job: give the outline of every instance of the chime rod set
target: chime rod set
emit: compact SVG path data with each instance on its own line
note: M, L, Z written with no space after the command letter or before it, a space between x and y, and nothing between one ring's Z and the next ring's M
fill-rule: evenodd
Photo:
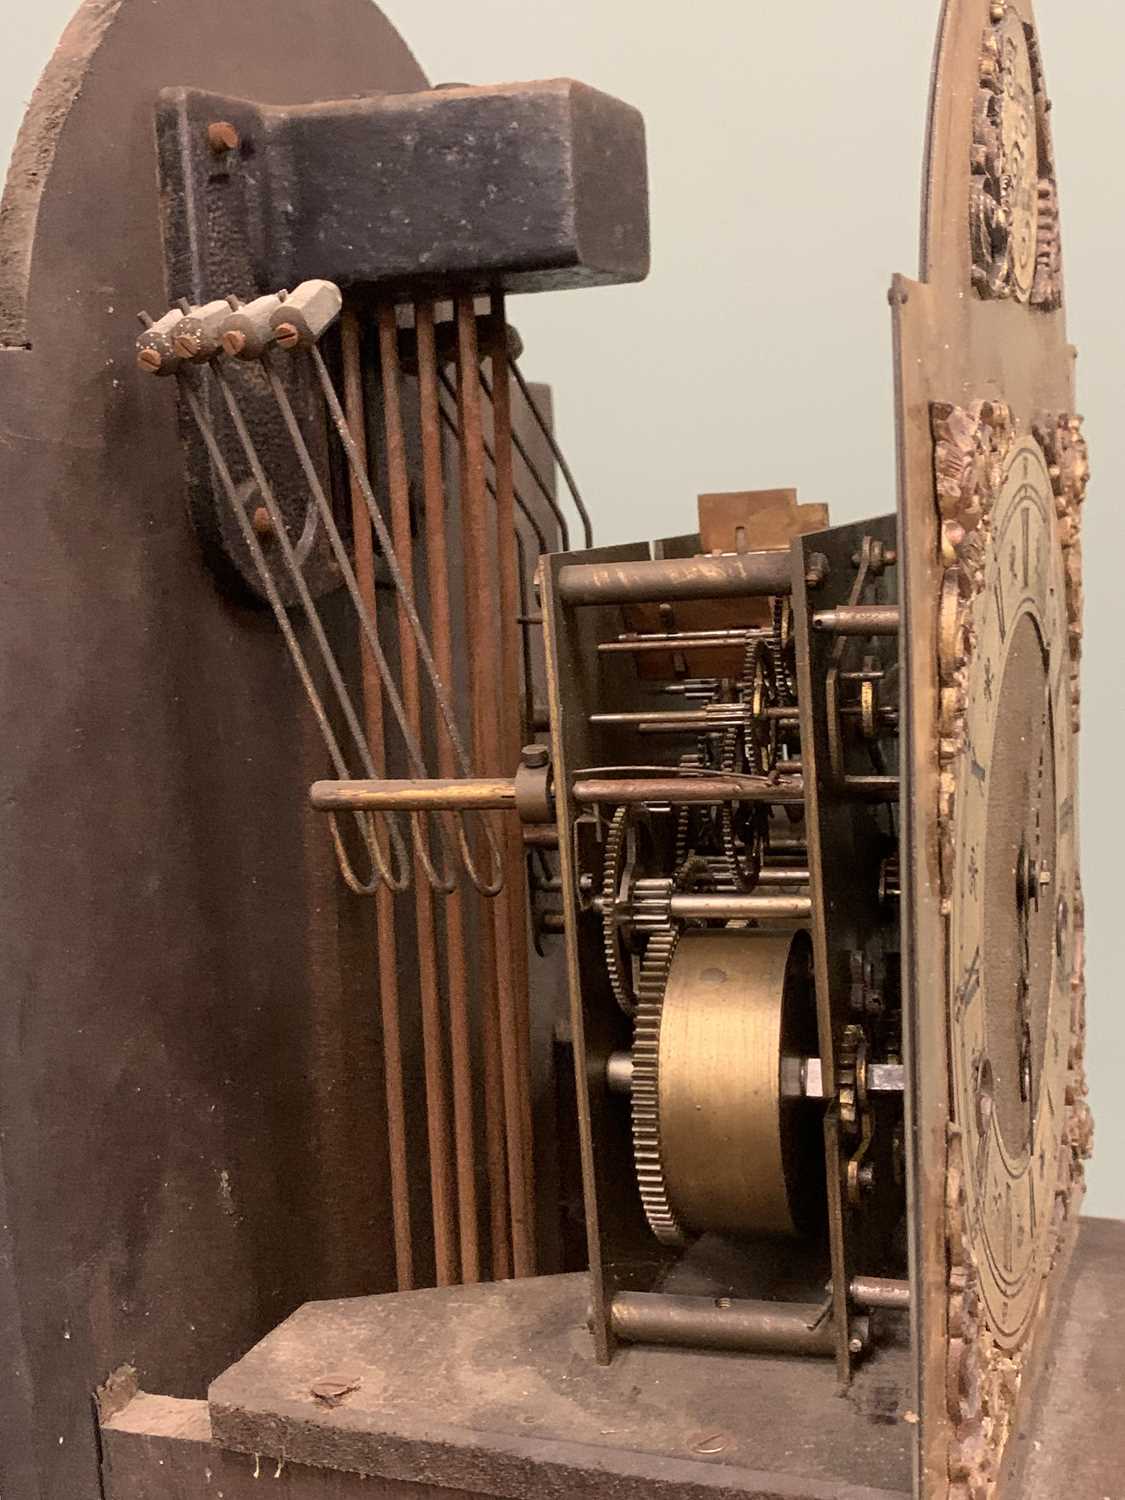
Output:
M413 538L400 397L397 322L393 303L379 304L377 322L391 526L382 519L368 471L360 333L354 313L345 314L341 336L345 412L317 344L343 303L332 283L314 283L244 305L234 298L148 320L137 351L140 365L153 374L175 374L293 658L341 781L347 782L347 764L265 556L262 535L276 542L370 782L386 752L382 697L385 691L417 779L426 783L419 664L425 668L446 733L437 737L440 770L464 783L471 764L443 684L452 680L452 632L445 533L442 421L432 302L415 308L427 529L427 590L436 641L432 649L415 605ZM520 599L506 325L502 298L492 303L503 339L479 350L473 300L457 302L457 418L467 559L470 655L476 673L505 682L503 725L480 711L488 696L476 685L473 754L496 765L518 747L523 729L518 701ZM465 959L466 916L457 880L434 865L418 820L444 812L485 811L462 800L445 810L430 802L411 811L415 897L436 1280L479 1279L481 1266L474 1153L471 1006ZM497 897L480 911L491 941L479 978L493 1275L528 1274L534 1269L528 998L523 841L517 826L498 835L484 822L493 875L481 876L459 818L456 822L463 863L480 893ZM259 362L301 469L314 507L356 611L362 668L363 726L334 655L283 515L221 355ZM373 879L356 877L330 809L337 858L352 890L378 897L381 918L380 981L397 1279L402 1288L414 1285L393 893L409 884L408 864L392 809L389 824L398 864L393 870L378 843L370 809L355 811L373 862ZM347 458L355 548L353 565L291 400L269 353L273 345L306 350ZM251 519L226 464L211 419L189 370L192 364L211 368L269 523ZM403 690L395 686L379 636L373 532L396 590ZM449 1102L433 888L450 897L445 915L455 1171L451 1170L447 1125ZM486 445L496 478L486 483L481 415L480 359L492 360L493 443ZM529 508L521 504L544 546L547 540ZM499 593L498 619L490 601Z
M308 617L365 769L375 775L371 756L280 511L220 354L259 361L287 430L341 574L354 602L366 645L384 687L415 774L425 777L426 768L417 729L388 668L370 604L364 597L288 394L270 362L270 346L308 350L331 416L346 453L353 485L358 487L398 593L403 620L426 669L436 705L462 773L469 774L470 766L459 728L395 548L316 341L339 315L342 299L333 283L305 282L293 292L264 296L244 306L235 297L181 310L175 322L171 313L148 327L138 342L138 362L153 374L178 374L182 389L189 379L184 365L207 365L214 372L296 593ZM496 833L486 822L484 830L491 866L489 875L479 872L462 825L456 827L462 860L474 884L486 894L497 894L504 878ZM360 882L353 874L337 830L332 829L341 866L352 888L368 894L381 879L401 889L408 876L392 876L371 833L375 873L372 882ZM449 873L436 870L417 822L411 823L419 864L430 885L448 894L454 883ZM198 400L188 403L212 458L217 443L204 407ZM266 564L260 547L251 549L260 577ZM228 504L243 509L232 487L227 493ZM235 514L241 530L244 516ZM449 837L438 825L444 843Z

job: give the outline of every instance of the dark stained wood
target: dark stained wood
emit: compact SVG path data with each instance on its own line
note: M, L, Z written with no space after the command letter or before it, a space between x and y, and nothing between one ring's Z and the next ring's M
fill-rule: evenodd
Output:
M105 1500L213 1500L218 1487L228 1500L258 1500L254 1470L273 1484L279 1451L305 1455L318 1445L323 1460L346 1465L364 1456L372 1478L284 1462L276 1493L284 1500L382 1500L463 1500L470 1494L518 1500L588 1496L604 1500L825 1500L897 1500L910 1493L904 1408L895 1397L906 1363L892 1351L861 1371L848 1399L833 1395L830 1369L820 1361L766 1360L679 1351L630 1349L608 1370L593 1363L582 1324L582 1278L563 1277L464 1292L423 1292L404 1299L309 1308L216 1385L216 1394L249 1398L238 1410L219 1413L215 1437L237 1425L262 1446L259 1459L214 1447L206 1404L141 1395L108 1420L103 1429ZM1016 1434L1004 1493L1025 1500L1098 1500L1118 1493L1125 1468L1125 1433L1115 1420L1125 1386L1125 1347L1113 1328L1125 1291L1125 1222L1086 1220L1061 1295L1049 1356L1030 1419ZM318 1368L330 1347L336 1376L365 1382L333 1412L299 1395L309 1369ZM893 1489L875 1489L896 1442L903 1455L903 1476ZM792 1469L839 1462L838 1480L794 1478ZM251 1426L250 1400L262 1401L270 1393L288 1398ZM457 1471L474 1476L464 1489L431 1488ZM411 1341L388 1342L398 1307ZM763 1473L788 1443L789 1458Z
M0 216L0 319L9 346L0 349L0 493L3 497L0 694L3 706L0 897L0 1341L5 1371L0 1417L0 1495L93 1500L99 1489L90 1393L114 1366L131 1360L147 1386L187 1396L305 1298L382 1289L392 1284L370 910L341 892L324 823L306 807L306 785L325 769L273 621L224 601L203 567L185 509L173 392L134 371L135 310L165 306L154 137L156 91L177 83L283 103L426 85L406 46L368 0L89 0L67 33L31 105Z
M104 1500L217 1500L261 1500L263 1490L275 1500L420 1500L471 1500L465 1492L419 1484L405 1484L222 1452L212 1444L208 1410L205 1402L141 1394L102 1429Z
M216 1381L209 1393L214 1434L220 1446L404 1480L414 1479L521 1500L545 1496L661 1500L698 1494L887 1499L910 1494L910 1425L904 1421L909 1365L906 1347L893 1339L859 1374L847 1398L838 1398L830 1362L623 1346L609 1367L597 1364L588 1329L589 1278L582 1274L308 1305ZM327 1375L356 1386L333 1410L313 1393Z
M560 290L644 279L649 269L648 200L643 118L636 109L571 79L456 87L385 99L323 101L314 110L261 108L245 101L177 89L161 103L160 131L171 139L161 152L174 235L204 243L210 228L188 222L217 175L222 181L223 224L248 240L252 258L270 287L293 287L308 277L328 277L345 287L377 288L382 295L448 294L451 285L466 292ZM218 162L207 138L207 121L232 122L241 144ZM394 205L394 213L371 213L372 202Z

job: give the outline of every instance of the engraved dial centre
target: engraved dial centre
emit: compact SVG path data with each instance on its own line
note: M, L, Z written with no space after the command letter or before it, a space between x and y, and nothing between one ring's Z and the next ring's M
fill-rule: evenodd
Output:
M1033 613L1025 612L1012 630L999 690L986 815L987 833L983 866L983 917L989 940L984 947L985 1030L994 1083L993 1106L1006 1149L1014 1159L1031 1152L1033 1123L1038 1104L1051 985L1054 938L1053 904L1050 895L1056 851L1055 771L1047 667L1050 660Z

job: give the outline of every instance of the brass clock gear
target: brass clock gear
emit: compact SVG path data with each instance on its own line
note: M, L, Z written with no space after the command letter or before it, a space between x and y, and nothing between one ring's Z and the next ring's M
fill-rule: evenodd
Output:
M724 732L721 762L722 770L731 774L744 770L757 774L768 774L776 764L778 749L778 725L767 711L778 703L775 662L767 645L761 641L752 641L746 648L738 696L746 714L743 723ZM720 810L719 825L722 849L734 887L744 891L752 891L759 880L767 840L768 818L764 805L741 808L732 803L723 803Z
M683 1245L686 1236L670 1204L663 1168L660 1095L660 1032L666 985L679 940L679 932L671 927L651 937L641 968L638 999L634 1020L632 1092L632 1124L635 1171L644 1213L655 1236L663 1244L671 1246Z
M634 807L622 806L616 810L610 822L606 839L601 896L603 939L607 975L617 1003L626 1014L632 1015L636 1009L639 966L639 939L633 916L633 894L640 857L640 842L646 835L644 814Z

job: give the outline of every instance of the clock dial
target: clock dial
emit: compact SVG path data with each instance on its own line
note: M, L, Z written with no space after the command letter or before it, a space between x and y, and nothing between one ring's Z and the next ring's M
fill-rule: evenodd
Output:
M967 1235L974 1250L981 1295L993 1336L1003 1348L1022 1343L1049 1263L1052 1211L1064 1119L1071 1017L1076 866L1073 757L1065 577L1051 479L1042 451L1032 438L1012 442L989 518L980 530L974 594L962 622L966 643L960 752L952 768L955 786L949 914L951 1055L954 1123L961 1135Z

